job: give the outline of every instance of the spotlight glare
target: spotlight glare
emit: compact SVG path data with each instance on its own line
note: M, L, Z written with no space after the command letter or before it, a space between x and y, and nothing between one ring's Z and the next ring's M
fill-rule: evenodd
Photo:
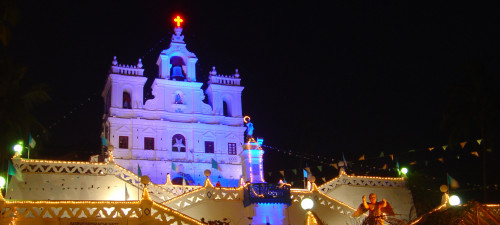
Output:
M459 197L455 195L453 195L449 198L449 202L451 206L453 206L460 205L460 201L461 202Z

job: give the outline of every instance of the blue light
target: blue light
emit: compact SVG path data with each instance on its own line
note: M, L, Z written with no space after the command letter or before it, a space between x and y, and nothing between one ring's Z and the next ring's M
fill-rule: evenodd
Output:
M257 138L257 142L261 147L263 145L264 139L262 138Z
M259 203L255 208L256 216L253 217L253 221L251 222L256 222L256 224L282 224L283 222L284 217L283 213L286 206L285 204L261 204Z

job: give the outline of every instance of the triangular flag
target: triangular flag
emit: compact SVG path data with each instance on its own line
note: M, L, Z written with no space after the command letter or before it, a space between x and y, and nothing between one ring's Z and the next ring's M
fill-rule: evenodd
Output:
M387 164L384 164L382 168L384 170L388 169L387 168Z
M384 152L381 152L379 156L380 157L384 157Z
M295 181L291 181L291 185L293 186L294 182Z
M179 168L174 164L176 163L172 162L171 170L177 172L179 171L177 169Z
M297 169L292 169L292 171L296 176L297 174Z
M338 170L338 165L336 163L332 163L331 166L332 166L336 169Z
M430 151L434 150L434 147L429 147L428 150Z
M438 162L439 161L442 163L444 163L444 159L442 158L438 158Z
M281 170L280 173L284 178L284 170Z
M415 152L415 149L411 149L407 152Z
M19 181L24 181L23 177L21 172L14 167L10 160L8 162L8 175L12 175Z
M141 169L139 164L138 163L138 167L137 171L138 169L137 173L138 177L142 177L142 174Z
M461 142L460 145L462 149L464 148L467 143L467 141L463 141L465 142Z
M416 165L417 163L418 162L414 161L409 164L411 165Z
M182 184L184 186L186 186L186 181L184 177L184 175L183 173Z
M318 165L317 167L320 172L322 171L322 165Z
M358 158L358 161L362 161L366 159L365 158L364 153L362 156Z
M481 145L482 139L478 139L477 142L480 146Z
M471 154L477 157L479 157L479 155L477 151L473 151L475 152L471 152Z
M308 178L307 177L308 172L304 169L303 170L303 174L304 178Z
M125 182L125 201L129 200L130 196L128 192L127 186Z
M212 157L212 168L217 169L219 171L221 171L221 169L218 164L217 161L215 161Z
M389 154L389 158L390 157L392 161L394 161L394 157L393 154Z
M31 148L32 149L36 146L36 142L35 139L32 138L31 133L29 133L29 145Z
M447 173L448 185L451 187L449 188L455 189L460 187L458 181L453 178L448 174Z
M322 179L325 183L326 181L325 177L322 177Z
M448 146L449 145L443 145L442 147L445 152L446 150Z

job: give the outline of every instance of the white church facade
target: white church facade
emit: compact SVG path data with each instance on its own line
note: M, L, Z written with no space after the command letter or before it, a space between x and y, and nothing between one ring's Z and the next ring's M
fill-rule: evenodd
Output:
M115 57L102 95L105 101L104 136L115 149L114 156L117 163L131 171L141 171L143 175L148 175L154 183L164 184L168 173L177 183L183 179L189 184L198 185L204 183L203 171L212 167L215 162L221 169L215 171L219 182L225 186L237 186L242 174L240 156L244 139L244 132L246 128L243 123L241 96L243 90L238 72L228 76L218 75L214 67L209 75L209 83L205 94L202 88L203 83L197 82L196 75L196 55L187 50L181 27L176 27L169 48L162 51L158 58L159 77L155 79L151 87L154 98L146 101L143 95L146 81L141 61L136 65L120 65ZM206 92L208 99L208 104L204 102Z

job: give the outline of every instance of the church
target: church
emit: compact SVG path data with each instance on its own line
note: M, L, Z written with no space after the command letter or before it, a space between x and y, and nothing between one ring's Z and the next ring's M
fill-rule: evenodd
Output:
M87 162L25 159L16 154L11 160L19 176L13 176L4 196L0 196L1 224L62 224L66 225L123 224L329 224L361 224L367 214L353 217L365 194L376 193L380 200L386 199L395 211L394 220L404 224L416 218L416 214L411 194L404 177L376 177L348 175L341 166L339 175L320 186L316 186L314 177L309 177L307 188L302 189L292 188L290 184L280 182L276 184L266 183L263 174L263 157L265 153L261 141L253 137L253 126L249 117L243 116L241 98L243 88L238 70L229 75L218 74L214 66L209 73L206 91L201 88L204 84L196 80L196 55L188 50L182 31L182 17L174 18L175 26L169 47L161 52L156 62L159 75L152 84L150 94L144 91L147 80L141 59L134 65L122 65L114 56L102 95L104 102L103 128L102 137L107 143L105 157L100 160L96 157Z

